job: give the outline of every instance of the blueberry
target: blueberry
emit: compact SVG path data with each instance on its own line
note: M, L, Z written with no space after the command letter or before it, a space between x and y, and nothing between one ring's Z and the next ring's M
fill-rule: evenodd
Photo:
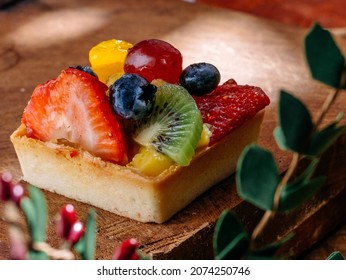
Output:
M203 62L199 63L192 64L185 68L181 74L180 79L180 84L185 88L186 88L189 93L196 95L203 95L212 92L218 85L220 81L220 73L217 68L213 65L208 63Z
M132 119L137 121L149 117L153 109L155 98L155 94L157 89L155 85L150 84L147 80L140 76L136 74L132 74L126 73L120 78L112 84L109 91L110 95L110 100L113 110L119 115L126 119Z
M70 68L74 68L76 69L87 73L97 78L98 78L94 71L88 66L84 66L78 65L79 66L72 67Z

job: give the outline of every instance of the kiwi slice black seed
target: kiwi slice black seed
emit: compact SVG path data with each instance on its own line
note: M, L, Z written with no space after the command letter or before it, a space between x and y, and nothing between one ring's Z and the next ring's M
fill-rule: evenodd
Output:
M197 107L195 102L191 95L182 86L166 83L158 87L156 94L156 98L152 114L149 118L142 122L135 128L133 137L135 141L144 146L152 146L158 151L168 156L174 161L180 165L184 166L188 165L194 155L195 149L201 136L203 123L200 112Z

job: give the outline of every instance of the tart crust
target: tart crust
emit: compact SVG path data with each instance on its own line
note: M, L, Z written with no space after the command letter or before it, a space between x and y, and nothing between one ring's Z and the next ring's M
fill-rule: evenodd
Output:
M79 148L59 143L45 142L26 137L26 129L23 124L10 136L18 157L23 174L23 180L42 189L57 193L65 196L141 222L149 222L162 223L166 221L204 192L222 180L234 173L238 158L246 145L257 141L264 114L264 110L212 146L198 151L189 166L183 167L174 165L154 178L141 174L133 168L119 165L104 161Z

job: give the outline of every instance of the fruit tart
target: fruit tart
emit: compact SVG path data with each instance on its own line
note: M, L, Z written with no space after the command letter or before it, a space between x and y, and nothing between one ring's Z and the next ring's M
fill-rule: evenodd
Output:
M102 42L92 48L89 53L90 66L78 66L64 69L58 77L36 87L23 113L20 127L10 136L21 166L24 180L36 186L142 222L163 223L207 190L234 172L239 155L245 146L257 140L265 108L269 103L269 97L258 87L238 84L232 79L220 84L220 73L214 65L204 62L192 64L183 69L183 61L181 53L169 43L156 39L148 39L134 45L120 40L110 40Z

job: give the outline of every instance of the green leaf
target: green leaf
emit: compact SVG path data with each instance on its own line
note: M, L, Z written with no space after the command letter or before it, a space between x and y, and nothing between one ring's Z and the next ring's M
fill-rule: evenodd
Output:
M27 197L21 200L20 206L24 213L28 226L32 242L41 242L45 241L46 237L47 212L45 200L43 195L41 191L35 187L30 185L29 190L30 198Z
M246 252L248 248L249 244L249 239L248 235L237 216L233 212L229 210L225 210L220 216L216 224L214 234L213 245L214 249L215 259L221 260L228 259L241 259Z
M324 29L318 24L314 24L305 38L305 48L306 58L313 78L323 83L336 88L345 87L346 85L340 85L343 71L345 71L345 59L342 54L340 50L336 44L330 32Z
M313 129L313 125L309 111L301 101L285 91L281 91L280 96L278 110L278 124L279 126L275 129L274 134L275 139L281 149L293 151L299 153L303 153Z
M246 259L251 260L262 260L275 259L279 258L275 255L278 250L294 236L294 235L295 234L291 233L276 242L275 242L262 247L256 250L248 252L250 253L246 256Z
M300 205L314 194L315 194L318 189L325 183L326 177L322 176L310 179L318 164L318 159L311 160L311 162L301 175L294 181L284 186L280 195L279 211L288 211Z
M85 240L83 236L82 238L80 238L78 242L76 244L75 243L73 247L77 253L81 256L82 259L86 259L84 258L85 246Z
M39 189L35 187L30 185L29 188L29 192L35 211L35 220L36 218L35 226L35 230L33 231L33 235L32 237L34 242L41 242L45 241L46 237L47 214L46 202L42 193Z
M326 180L326 176L321 176L311 179L310 181L299 184L294 184L288 185L285 189L281 194L279 211L288 211L300 205L316 193L317 190L324 184Z
M332 253L327 257L327 260L345 260L344 256L338 251L336 251Z
M144 254L141 250L137 249L136 252L139 257L140 260L151 260L151 258L147 255Z
M86 223L86 230L84 235L74 247L74 248L81 257L85 260L93 260L94 258L96 242L96 213L93 209L89 210L89 211Z
M264 210L271 210L273 206L273 201L276 189L279 182L280 178L276 164L272 154L268 151L254 144L253 144L245 148L238 161L236 177L238 192L239 196L245 200Z
M34 205L31 199L27 197L24 197L20 202L20 206L24 214L27 224L30 235L33 241L34 232L36 228L36 214Z
M312 136L308 147L305 153L306 155L310 156L314 156L318 157L328 149L338 138L341 135L346 131L346 125L338 126L337 127L338 121L336 121L334 122L323 129L319 131L314 132Z

